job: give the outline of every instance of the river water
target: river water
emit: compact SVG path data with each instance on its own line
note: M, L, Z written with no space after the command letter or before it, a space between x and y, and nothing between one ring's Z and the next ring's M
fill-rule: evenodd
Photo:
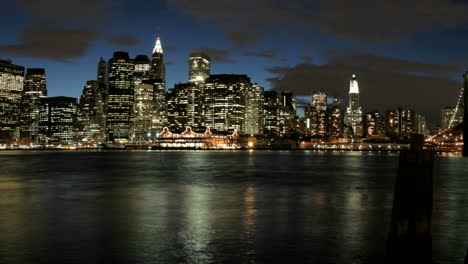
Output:
M0 157L0 263L381 263L385 252L386 239L390 222L398 154L383 152L250 151L75 151L2 151ZM433 258L436 263L462 263L468 246L468 160L454 156L437 156L434 182L433 241Z

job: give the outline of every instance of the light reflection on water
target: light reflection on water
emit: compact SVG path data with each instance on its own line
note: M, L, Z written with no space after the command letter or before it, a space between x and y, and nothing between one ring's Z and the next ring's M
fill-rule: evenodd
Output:
M380 152L249 151L215 152L191 151L165 152L161 151L107 152L32 152L0 152L3 173L0 178L0 263L226 263L380 263L385 252L385 242L390 219L398 154ZM462 158L450 156L440 156L436 168L434 214L434 261L441 263L462 263L468 242L468 176L468 162Z

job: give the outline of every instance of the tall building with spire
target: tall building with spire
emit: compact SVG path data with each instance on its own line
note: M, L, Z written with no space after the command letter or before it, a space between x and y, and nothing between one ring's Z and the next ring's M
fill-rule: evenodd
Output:
M161 42L160 37L157 37L155 45L153 49L151 65L151 79L156 80L161 79L163 84L164 82L165 84L165 74L164 55L163 50Z
M349 104L345 114L345 124L352 128L353 135L357 137L362 136L363 132L362 117L362 109L360 105L359 98L359 88L355 73L350 81L349 100Z
M154 112L152 124L152 128L156 131L161 131L163 127L167 124L167 109L165 98L165 90L166 82L165 69L163 48L162 47L161 40L158 36L153 50L150 72L150 82L154 84Z

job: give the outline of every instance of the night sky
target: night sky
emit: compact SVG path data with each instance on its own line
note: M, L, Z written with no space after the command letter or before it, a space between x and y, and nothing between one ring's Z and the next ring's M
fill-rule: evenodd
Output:
M205 50L212 58L212 73L229 73L248 74L252 80L268 89L291 90L297 95L309 96L313 90L325 90L329 95L341 97L346 106L349 81L352 74L356 73L360 84L361 102L365 111L386 109L400 106L414 109L426 115L429 121L438 122L441 108L447 105L455 106L462 83L461 76L468 67L468 1L430 0L301 0L289 1L267 0L164 0L156 1L134 0L101 1L87 0L18 0L2 3L0 50L0 58L11 58L13 63L29 67L46 67L49 96L80 96L85 82L96 78L97 62L101 56L108 60L115 51L128 51L131 57L141 54L151 55L156 35L161 37L165 55L168 88L179 82L186 82L188 78L188 55L190 51Z

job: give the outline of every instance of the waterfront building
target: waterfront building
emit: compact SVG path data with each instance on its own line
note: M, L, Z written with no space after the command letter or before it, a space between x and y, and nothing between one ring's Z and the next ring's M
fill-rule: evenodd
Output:
M340 106L336 105L331 108L330 112L329 129L330 136L335 139L340 138L343 136L344 115L344 111L343 110Z
M420 134L424 134L422 135L427 136L427 127L426 120L425 116L419 113L416 113L415 120L415 133Z
M76 122L76 130L75 137L77 142L90 143L97 143L105 141L105 129L106 117L105 110L106 92L104 87L99 81L91 80L86 82L86 85L83 87L83 91L78 106Z
M39 122L38 118L40 106L40 99L47 97L47 93L46 78L45 69L41 68L27 68L26 74L21 102L21 118L22 122L21 129L21 139L32 142L37 143L38 130Z
M11 61L0 60L0 143L9 143L19 138L20 125L20 105L22 96L24 76L24 67L22 66L12 64Z
M312 100L311 107L307 109L306 114L310 121L310 130L312 136L322 136L328 135L329 131L329 116L327 110L327 96L325 92L321 91L314 91L312 95Z
M369 112L365 114L364 119L364 135L365 137L369 137L374 136L379 134L379 130L378 125L379 127L378 118L378 114L377 116L375 112Z
M109 92L107 106L107 126L108 140L119 142L127 142L129 138L131 118L134 99L134 61L130 59L127 52L115 52L113 58L109 60Z
M189 82L194 83L201 84L199 83L204 83L206 79L210 76L210 67L211 61L210 57L206 54L202 52L191 52L189 58Z
M398 109L394 109L396 110L387 110L385 113L385 134L390 137L395 137L400 135L399 128L401 123L400 116Z
M401 130L400 137L408 139L410 138L411 134L416 132L416 121L415 123L416 114L414 110L406 109L405 109L400 112L401 114Z
M355 73L350 81L349 96L349 104L345 116L345 124L351 127L355 137L359 137L362 136L362 109L360 105L359 96L359 88Z
M253 87L249 77L246 75L221 74L219 75L211 75L206 81L204 88L204 100L203 121L203 125L210 128L214 131L221 132L231 132L235 130L240 134L245 133L245 107L247 91Z
M203 129L202 124L202 115L203 105L200 86L195 83L179 83L181 84L176 84L174 88L168 90L166 94L167 108L167 117L169 129L178 133L184 131L188 125L194 130L199 132Z
M77 98L59 96L59 97L40 98L41 100L39 115L39 131L38 136L39 140L39 144L48 145L64 145L73 144L74 132L74 121L77 109Z
M245 111L245 134L249 134L253 135L262 134L263 132L263 111L264 99L263 97L264 89L258 85L254 84L246 90Z
M274 137L279 136L279 97L277 91L264 91L263 94L264 101L263 106L263 135L270 137Z

